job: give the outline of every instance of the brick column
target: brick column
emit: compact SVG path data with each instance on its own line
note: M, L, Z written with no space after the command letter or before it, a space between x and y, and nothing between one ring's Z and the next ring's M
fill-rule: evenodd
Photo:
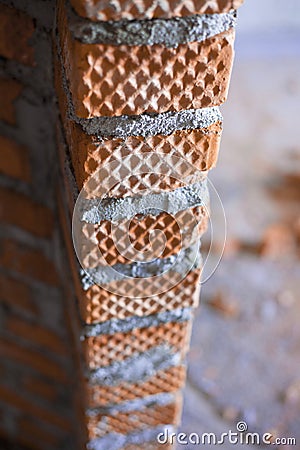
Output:
M83 411L89 449L160 449L156 441L157 434L167 429L175 430L180 420L181 394L185 379L185 358L189 343L193 309L198 305L201 262L199 255L199 240L207 225L208 209L207 172L216 165L222 127L222 117L218 108L226 99L233 59L235 11L242 1L112 1L74 0L70 2L59 1L54 41L55 53L55 75L62 127L58 124L58 140L64 185L61 189L61 216L77 293L79 318L76 323L80 369L82 373ZM73 222L76 248L82 267L78 264L71 241L71 220L79 190Z

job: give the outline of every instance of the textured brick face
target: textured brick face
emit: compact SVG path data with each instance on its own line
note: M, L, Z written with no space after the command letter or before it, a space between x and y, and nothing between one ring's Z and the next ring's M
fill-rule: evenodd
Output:
M85 268L91 268L99 266L102 262L110 266L119 263L128 264L134 261L146 262L158 258L166 258L174 254L178 254L181 249L187 248L200 239L207 226L207 213L203 206L191 209L181 211L173 215L163 212L157 216L148 215L145 217L137 216L129 220L124 220L114 224L109 221L102 221L99 225L85 224L83 227L83 232L89 241L96 239L98 244L89 246L88 248L83 247L83 253L82 262Z
M83 292L80 296L80 307L82 319L89 324L106 321L115 318L124 319L135 315L140 317L165 311L170 311L178 308L197 307L199 300L199 292L197 288L199 284L200 274L200 270L193 270L182 280L178 279L178 284L160 295L149 296L149 298L139 298L145 294L147 288L152 293L147 280L143 281L142 278L137 284L136 279L130 280L123 280L113 284L122 285L124 292L124 297L115 294L97 285L90 287L87 292ZM126 294L131 296L126 298Z
M137 411L133 410L129 412L120 412L112 416L99 414L89 418L87 423L90 439L104 436L109 433L116 433L125 434L140 431L146 428L154 428L157 426L171 424L178 425L181 402L180 397L176 402L166 405L158 405L146 408Z
M92 20L117 20L126 19L130 20L137 19L166 18L196 14L211 13L220 13L229 11L232 8L237 8L242 4L243 0L156 0L100 0L71 0L72 5L76 9L77 13Z
M169 323L156 327L151 327L140 329L135 329L128 333L116 333L113 335L102 335L95 337L89 337L84 340L83 345L87 366L92 370L109 365L114 362L123 360L138 353L142 353L149 350L154 347L165 345L171 348L171 352L175 353L180 352L184 355L188 346L190 334L190 322L183 323Z
M194 167L200 171L206 171L214 167L216 163L221 133L221 124L217 123L203 129L179 131L166 136L161 135L145 137L140 136L106 139L100 142L95 138L83 134L77 126L72 134L71 155L77 183L80 190L83 186L93 195L92 182L86 183L99 167L110 163L114 160L120 160L119 172L122 172L122 159L132 155L137 155L141 157L148 152L153 152L165 155L169 158L174 157L174 165L176 158L183 158L185 162L180 171L177 163L176 168L182 180L187 180L189 176L195 175ZM122 185L116 186L114 190L110 195L129 195L139 190L148 191L156 191L173 189L182 185L179 180L174 180L166 176L162 177L153 173L151 179L140 180L140 187L135 184L133 189L133 179L128 186L123 181ZM157 164L157 174L161 170ZM149 165L149 169L154 166Z
M179 391L184 385L186 374L186 368L183 366L175 366L168 369L159 371L145 381L141 381L136 383L122 382L115 386L94 385L90 384L86 386L87 398L87 403L88 407L102 407L143 398L152 395L163 393L170 393Z
M202 42L194 42L180 45L176 48L167 48L161 45L128 46L124 45L116 46L100 44L83 44L69 37L68 44L62 42L63 54L67 76L69 80L75 112L79 117L86 118L103 116L134 115L149 112L161 113L168 111L179 111L185 109L215 106L223 103L226 99L231 71L233 52L234 31L232 29Z
M60 16L61 43L67 76L70 82L71 91L76 114L80 117L108 116L126 114L139 114L145 112L153 112L176 111L189 108L196 108L217 105L225 101L227 92L231 68L234 31L230 30L203 42L193 42L179 46L175 49L167 48L162 45L156 45L128 46L124 45L116 46L100 44L84 44L74 40L68 32L63 7Z

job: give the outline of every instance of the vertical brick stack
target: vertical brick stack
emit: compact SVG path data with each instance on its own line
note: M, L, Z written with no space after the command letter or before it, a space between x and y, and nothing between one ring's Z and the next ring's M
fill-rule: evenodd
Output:
M61 189L61 214L78 298L79 318L77 328L80 338L80 364L85 401L83 414L86 425L88 449L159 449L155 436L166 428L175 429L180 418L181 392L185 379L185 357L188 348L193 310L198 304L201 263L199 256L199 240L206 227L208 202L206 174L216 163L222 127L222 117L218 108L226 99L233 57L235 10L243 1L196 1L113 1L74 0L59 2L55 38L55 79L62 122L62 127L58 126L58 138L64 185ZM74 231L76 248L83 270L80 271L71 242L71 220L76 198L80 190L80 207L75 207L77 218L72 222L81 228L79 242ZM161 244L161 234L157 230L164 233L163 250ZM185 233L192 223L193 233Z
M3 441L12 441L15 449L27 448L42 450L75 449L77 445L73 395L73 363L70 350L71 343L67 323L67 310L60 279L56 252L59 230L56 218L54 185L56 166L54 95L51 61L52 49L51 31L54 13L50 4L41 6L41 1L31 1L30 7L32 15L8 5L0 4L0 202L0 235L0 289L1 293L0 314L0 448L7 448ZM28 2L18 2L18 7L26 9Z

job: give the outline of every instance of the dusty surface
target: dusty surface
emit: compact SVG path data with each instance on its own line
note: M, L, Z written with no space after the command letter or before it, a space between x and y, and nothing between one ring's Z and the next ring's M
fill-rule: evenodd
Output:
M251 33L241 33L237 45L237 56L228 103L224 108L224 132L218 167L211 176L223 202L227 217L228 233L225 255L215 275L202 288L202 308L198 312L194 325L182 429L187 432L212 432L219 433L234 429L238 420L246 420L250 431L269 432L280 437L294 437L298 439L297 446L275 446L271 448L300 448L300 312L299 293L300 283L299 240L300 218L300 159L298 113L300 93L299 70L299 51L296 47L294 37L300 31L290 25L296 21L285 21L289 27L288 34L282 29L265 34L265 39L259 43ZM241 9L241 23L247 24L245 32L252 31L246 15L253 19L253 10L258 9L258 1ZM216 216L216 236L214 248L220 247L221 234L221 222ZM227 443L223 448L240 448ZM191 450L196 446L179 446Z

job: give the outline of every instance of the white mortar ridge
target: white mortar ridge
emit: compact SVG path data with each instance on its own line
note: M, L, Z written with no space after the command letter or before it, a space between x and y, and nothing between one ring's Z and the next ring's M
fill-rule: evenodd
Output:
M96 284L103 285L109 284L110 282L135 278L146 278L158 276L168 271L171 277L172 273L186 275L190 270L201 267L202 261L200 251L200 242L198 242L186 249L182 249L179 253L166 258L158 258L149 262L136 262L129 264L118 264L111 266L99 266L95 268L87 269L82 269L80 273L82 277L83 290L87 290L92 286Z
M135 399L130 401L126 401L118 404L111 405L106 407L90 408L86 410L86 414L90 417L98 416L96 415L100 414L104 416L101 420L105 421L105 416L115 414L119 412L124 412L141 411L146 408L156 406L164 406L170 404L174 402L176 398L176 394L172 393L167 393L163 392L161 393L152 395Z
M129 317L125 319L112 319L105 322L87 326L84 329L82 340L88 337L93 337L101 335L112 335L119 332L126 333L138 328L146 328L150 326L159 326L157 325L173 322L184 322L192 319L193 315L191 308L181 308L175 310L162 312L142 317L136 316Z
M174 427L171 425L163 425L153 428L148 428L144 430L137 433L130 433L125 435L117 433L111 433L101 438L96 438L90 441L87 445L87 450L121 450L124 446L129 445L134 445L138 446L145 443L149 442L156 442L158 434L166 431L166 428L170 434L175 431Z
M207 14L195 15L165 19L155 18L156 19L106 21L100 21L96 22L79 16L69 6L68 11L69 24L73 37L86 44L100 44L138 46L145 45L155 45L159 44L167 47L174 48L181 44L185 44L189 42L201 42L209 38L228 30L236 25L236 12L233 10L227 13Z
M205 172L204 179L194 184L178 188L171 191L165 191L158 193L151 193L143 195L137 195L132 197L95 199L85 199L83 196L79 197L77 206L81 221L93 224L97 224L104 220L115 222L125 219L130 219L137 215L149 215L156 216L164 212L174 215L181 211L198 206L203 206L208 208L209 202L209 194Z
M102 367L86 374L92 384L98 385L99 384L109 386L116 386L121 382L125 382L134 383L147 380L161 370L165 370L169 368L178 365L183 361L180 353L174 353L170 346L163 344L165 345L156 346L145 352L137 354L122 361L117 361L108 366Z
M139 115L127 115L108 117L99 117L88 119L78 118L75 114L71 99L69 102L70 118L81 125L85 132L90 135L95 135L99 138L104 137L116 137L125 138L131 136L141 136L145 137L159 135L170 135L176 131L185 130L204 129L216 123L223 123L223 117L218 107L212 107L184 110L177 112L151 113L146 113Z

